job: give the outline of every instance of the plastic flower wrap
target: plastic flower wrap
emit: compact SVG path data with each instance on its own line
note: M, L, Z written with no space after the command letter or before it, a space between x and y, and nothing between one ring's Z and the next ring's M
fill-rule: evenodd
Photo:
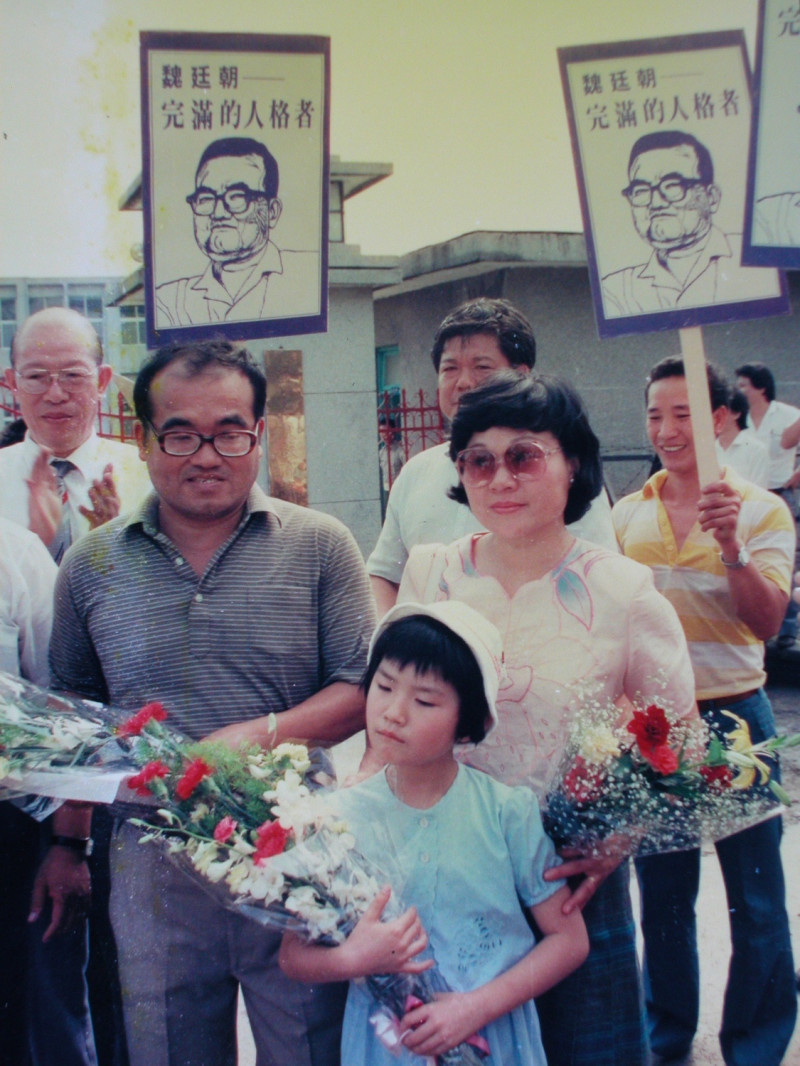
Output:
M733 834L778 814L791 800L774 777L778 748L800 744L800 736L774 738L753 744L746 721L729 710L720 712L730 721L730 729L723 734L682 720L653 703L622 721L619 708L588 705L576 720L544 804L544 826L557 844L582 848L588 852L602 849L602 842L613 834L639 855L689 849Z
M43 818L58 806L58 799L69 799L108 802L114 799L121 783L136 764L131 757L126 732L121 729L126 716L95 702L54 694L16 676L0 672L0 797L13 800L17 805L37 819Z
M320 786L320 773L314 771L318 753L310 753L301 745L281 744L271 751L241 749L235 753L218 745L200 743L192 747L192 761L175 767L161 761L155 740L162 727L151 726L142 733L143 744L153 745L152 758L127 784L151 791L162 804L156 812L130 820L143 830L142 843L160 842L168 848L171 858L193 874L220 901L264 925L293 932L306 940L329 945L342 943L385 883L393 885L393 894L383 913L387 920L400 914L402 875L393 860L388 835L380 869L357 850L357 842L337 812L334 791ZM395 974L366 977L365 982L376 1004L371 1022L380 1040L391 1050L401 1044L400 1018L415 1005L429 1001L448 987L435 967L419 975ZM436 1059L443 1066L475 1066L486 1061L488 1047L478 1035Z
M211 892L220 903L270 927L290 930L311 941L332 945L343 942L385 883L393 885L393 894L383 914L388 919L401 913L402 872L392 862L389 841L379 870L358 851L355 840L336 810L326 754L298 744L281 744L270 751L247 745L235 751L220 743L189 741L170 729L163 706L151 702L131 716L85 700L55 696L19 679L0 673L0 797L8 798L38 791L40 795L121 803L129 821L141 830L141 843L164 848L170 859ZM435 967L418 975L392 974L364 979L377 1005L371 1022L389 1049L401 1043L400 1019L413 1005L429 1001L448 987ZM436 1059L443 1066L479 1066L489 1051L477 1036ZM25 809L31 810L38 800L32 796Z

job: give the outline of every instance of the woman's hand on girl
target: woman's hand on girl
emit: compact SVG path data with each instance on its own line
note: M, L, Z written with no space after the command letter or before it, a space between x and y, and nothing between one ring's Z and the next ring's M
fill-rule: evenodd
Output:
M434 962L430 958L415 962L417 956L426 948L428 940L415 908L411 907L397 918L382 922L381 917L391 895L391 889L388 885L383 887L368 907L342 947L342 951L347 957L352 977L386 973L419 973L430 968Z
M632 851L635 846L628 837L620 834L612 834L605 838L600 846L592 854L586 855L580 848L566 847L559 849L559 855L565 860L561 865L545 871L542 878L546 881L552 881L582 875L582 879L563 905L563 913L568 914L577 908L582 910L600 886Z

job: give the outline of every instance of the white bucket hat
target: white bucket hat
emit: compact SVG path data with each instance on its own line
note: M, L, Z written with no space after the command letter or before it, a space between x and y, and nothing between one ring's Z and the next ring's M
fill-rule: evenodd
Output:
M482 676L484 691L491 718L486 727L487 736L497 723L496 697L504 674L501 639L497 628L483 616L465 603L453 600L448 600L424 604L409 602L398 604L391 608L377 626L370 641L369 651L370 657L377 640L389 625L401 619L413 616L425 616L440 622L463 640L468 646L475 657Z

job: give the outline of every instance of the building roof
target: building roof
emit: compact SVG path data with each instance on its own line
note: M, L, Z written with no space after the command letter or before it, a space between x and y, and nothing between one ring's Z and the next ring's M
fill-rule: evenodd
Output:
M348 199L390 176L394 171L391 163L367 163L343 162L338 156L330 155L330 182L341 182L343 199ZM142 177L140 173L121 197L118 208L122 211L142 211Z
M583 267L587 261L583 233L476 231L410 252L400 258L400 267L403 280L374 292L377 300L454 281L499 269L527 267Z

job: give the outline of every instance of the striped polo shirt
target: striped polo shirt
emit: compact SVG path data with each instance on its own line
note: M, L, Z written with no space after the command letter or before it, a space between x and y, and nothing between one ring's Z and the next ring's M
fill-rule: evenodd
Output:
M158 526L158 497L153 493L135 512L92 531L68 552L58 576L50 662L53 686L129 710L154 699L164 703L171 726L197 739L223 726L291 708L333 682L359 683L365 667L368 643L374 624L374 605L361 554L350 532L333 517L270 498L254 485L238 527L198 576Z
M657 587L670 601L680 618L687 640L695 676L697 699L710 699L738 694L763 685L766 675L763 668L764 648L746 624L737 618L729 592L726 570L721 561L719 546L711 533L703 533L696 522L679 552L660 492L667 474L663 469L650 478L641 490L623 498L614 507L612 517L622 553L650 567ZM783 591L789 593L794 559L795 529L789 510L779 497L742 479L728 469L723 477L742 497L737 531L759 571Z

